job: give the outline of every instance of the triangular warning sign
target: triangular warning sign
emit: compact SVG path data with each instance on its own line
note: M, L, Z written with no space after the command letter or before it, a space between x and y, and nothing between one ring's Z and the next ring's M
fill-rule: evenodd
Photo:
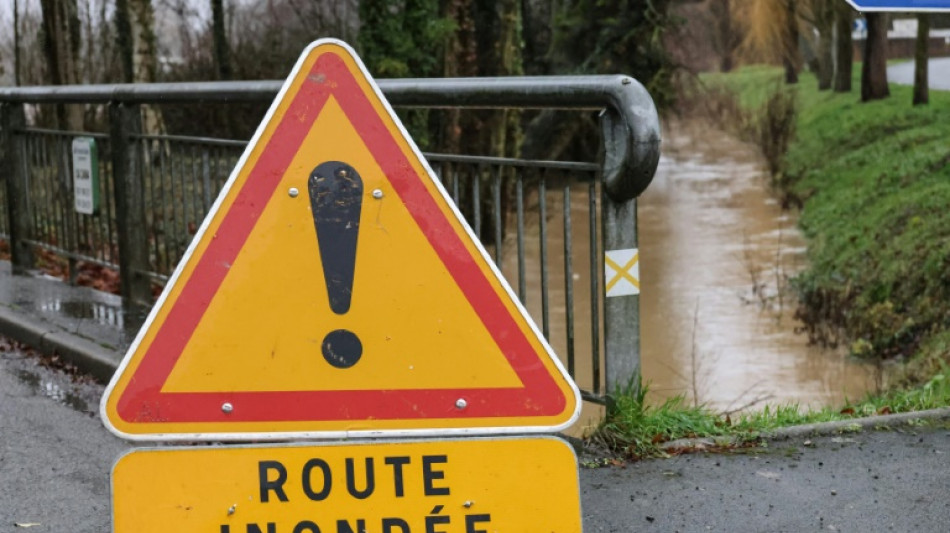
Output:
M321 39L303 53L107 389L101 408L108 428L131 439L264 439L369 435L488 433L558 430L572 423L579 410L578 391L463 221L354 52L342 42Z

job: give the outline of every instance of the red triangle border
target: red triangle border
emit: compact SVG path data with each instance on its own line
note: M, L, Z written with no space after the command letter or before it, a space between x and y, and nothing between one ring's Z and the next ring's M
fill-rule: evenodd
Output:
M117 414L127 423L327 422L331 421L442 419L557 416L565 410L567 400L547 367L530 342L490 282L421 180L430 178L418 175L369 98L344 60L333 52L322 52L315 61L221 223L117 402ZM525 387L521 388L419 389L319 391L218 392L170 393L161 390L235 259L310 129L332 94L403 202ZM236 406L232 413L224 414L221 407L226 401ZM465 399L466 409L455 408L457 399Z

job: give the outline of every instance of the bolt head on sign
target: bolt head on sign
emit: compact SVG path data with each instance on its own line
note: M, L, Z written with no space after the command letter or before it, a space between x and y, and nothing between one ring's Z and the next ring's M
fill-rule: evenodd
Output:
M339 40L318 40L303 52L110 383L100 409L108 429L132 440L226 440L542 432L562 430L576 420L580 404L577 388L464 221L353 50Z

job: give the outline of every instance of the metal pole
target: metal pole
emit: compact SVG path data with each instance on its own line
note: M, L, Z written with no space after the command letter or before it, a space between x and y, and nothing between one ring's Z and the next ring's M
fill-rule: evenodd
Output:
M628 190L622 185L612 189L607 185L609 180L622 184L624 180L630 178L623 165L617 165L618 157L629 145L625 135L625 130L617 114L611 110L605 110L601 115L601 123L604 142L604 187L602 191L602 234L604 254L604 315L606 392L609 406L612 398L619 394L639 394L641 358L640 349L640 328L638 263L639 259L636 198L614 192ZM655 156L658 162L659 150L657 145Z
M34 259L31 246L26 242L33 237L35 232L30 207L26 158L22 144L16 136L26 128L26 122L23 104L2 104L0 110L0 167L6 174L7 211L9 222L11 261L14 272L20 273L34 268Z
M137 144L132 136L142 132L140 106L132 104L112 103L110 107L112 158L115 198L121 291L126 309L150 305L151 301L150 280L145 274L149 270L145 212L140 155Z

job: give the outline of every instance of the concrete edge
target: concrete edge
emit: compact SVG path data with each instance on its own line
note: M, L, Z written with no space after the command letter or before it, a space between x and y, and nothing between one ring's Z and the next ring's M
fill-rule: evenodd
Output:
M8 307L0 306L0 334L7 336L25 344L41 352L58 354L65 361L105 383L110 380L118 366L119 354L114 351L99 345L83 337L73 334L20 313Z
M950 408L938 408L929 410L863 417L844 420L785 427L762 433L757 437L766 441L781 441L802 438L827 436L858 432L869 430L892 428L907 425L918 420L950 420ZM704 450L715 446L726 447L738 444L744 439L736 436L719 436L713 437L686 439L679 439L665 443L660 447L664 450Z
M856 431L881 428L892 428L897 426L906 425L914 421L923 419L932 420L939 420L950 419L950 408L939 408L927 410L883 415L878 415L839 421L810 424L780 428L762 435L765 440L785 440L813 436L824 436Z

